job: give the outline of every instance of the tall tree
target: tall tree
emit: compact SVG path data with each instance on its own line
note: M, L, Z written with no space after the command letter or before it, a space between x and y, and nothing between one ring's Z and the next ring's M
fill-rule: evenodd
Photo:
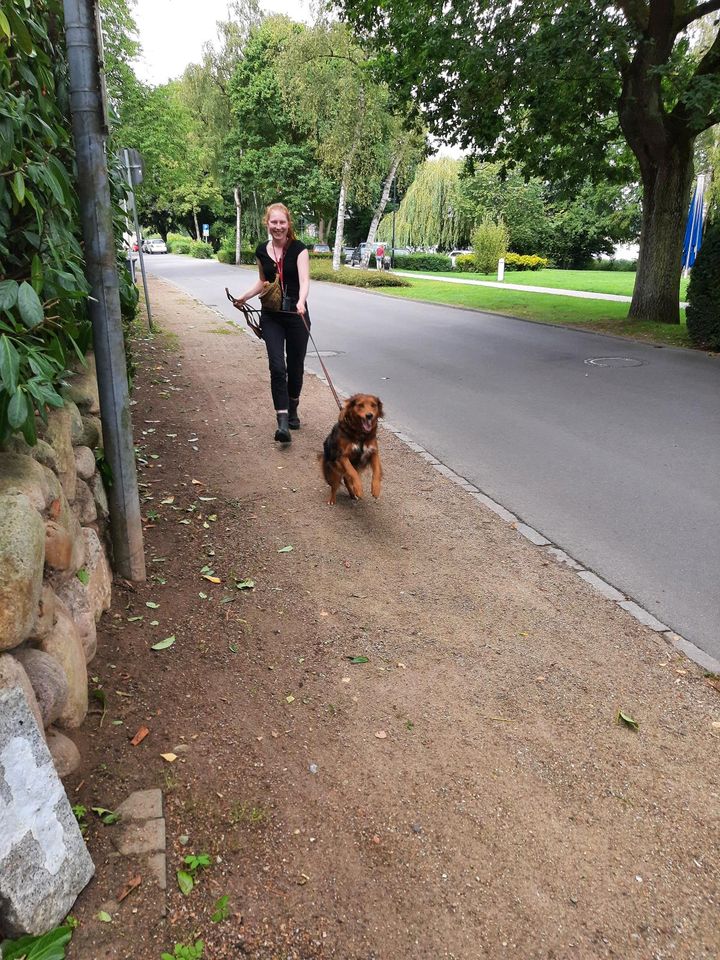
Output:
M720 9L720 0L619 0L614 5L601 0L455 0L337 0L364 40L371 41L379 52L389 80L408 96L414 94L432 130L441 137L479 148L487 157L521 162L527 171L551 180L581 183L587 178L631 181L626 145L633 153L643 188L643 212L638 272L629 317L679 323L679 288L682 239L691 179L694 140L701 131L720 121L720 33L715 22L709 45L694 48L688 33L699 18Z

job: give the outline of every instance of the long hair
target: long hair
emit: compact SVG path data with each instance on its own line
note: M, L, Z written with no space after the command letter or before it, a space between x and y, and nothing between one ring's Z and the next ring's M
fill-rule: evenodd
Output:
M280 202L276 202L267 206L263 217L262 222L267 228L269 219L272 211L275 210L279 210L283 212L287 219L289 224L288 233L288 240L291 242L296 239L292 216L287 206Z

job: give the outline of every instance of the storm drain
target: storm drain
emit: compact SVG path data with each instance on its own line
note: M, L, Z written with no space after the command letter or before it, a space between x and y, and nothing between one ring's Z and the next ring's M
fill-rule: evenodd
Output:
M644 361L633 358L621 357L598 357L594 358L589 358L584 361L585 364L601 367L634 367L644 365Z

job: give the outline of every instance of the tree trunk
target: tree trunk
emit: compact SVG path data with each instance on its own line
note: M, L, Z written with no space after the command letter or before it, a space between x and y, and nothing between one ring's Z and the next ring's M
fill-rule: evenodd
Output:
M194 206L192 211L194 223L196 234L196 240L199 241L201 240L201 237L199 225L197 217L197 212Z
M235 186L234 191L234 196L236 211L236 227L235 260L236 265L241 264L241 243L242 239L241 226L241 216L242 212L240 190L238 186Z
M383 186L381 197L377 206L368 232L365 253L363 257L361 265L363 269L367 269L372 247L374 243L377 230L385 210L394 178L402 158L406 141L405 141L394 156L392 162L390 170Z
M693 172L693 140L673 144L659 163L642 165L643 195L643 209L638 266L632 301L628 315L630 320L653 321L674 324L680 324L679 301L683 239Z
M325 242L325 225L324 218L320 217L318 225L318 242Z
M337 225L334 244L332 265L334 271L338 271L341 264L341 260L343 241L345 212L346 208L347 190L354 151L346 158L343 168L339 197L337 216Z

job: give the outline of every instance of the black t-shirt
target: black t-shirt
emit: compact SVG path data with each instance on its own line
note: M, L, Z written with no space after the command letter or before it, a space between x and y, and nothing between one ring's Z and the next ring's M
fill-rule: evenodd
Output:
M284 254L283 269L284 293L295 299L299 298L300 289L297 262L299 254L307 248L301 241L294 239L287 247ZM265 280L271 282L275 279L277 267L276 263L269 255L267 251L267 242L262 242L256 249L255 254L260 263Z

